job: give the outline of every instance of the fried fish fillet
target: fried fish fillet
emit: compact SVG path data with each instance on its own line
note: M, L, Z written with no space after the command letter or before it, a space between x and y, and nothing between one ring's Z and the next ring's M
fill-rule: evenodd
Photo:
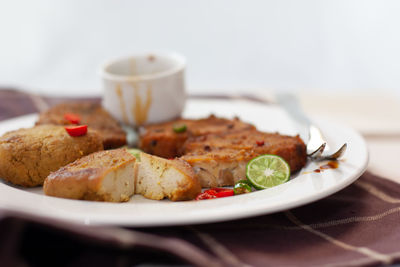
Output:
M266 133L255 130L246 130L242 131L222 134L211 134L188 139L183 146L182 150L184 155L182 159L186 161L193 167L196 174L200 180L202 187L228 186L233 184L237 181L245 178L245 170L247 162L253 158L265 154L272 154L280 156L288 162L292 172L298 171L305 165L307 157L306 154L306 146L299 136L287 136L276 133Z
M292 172L296 172L306 164L306 146L299 136L287 136L276 133L266 133L257 131L253 125L243 122L238 119L231 120L210 116L209 118L197 120L178 120L170 122L146 126L140 135L139 145L141 149L151 154L169 158L180 156L192 166L200 180L202 187L225 186L233 185L235 181L245 178L245 168L248 161L255 157L265 154L274 154L283 157L289 164ZM184 133L176 133L173 129L174 125L184 125L188 128Z
M72 199L91 200L99 201L118 202L128 201L135 191L136 162L136 158L124 149L117 149L98 152L79 159L56 171L51 173L45 180L43 189L46 195Z
M15 184L30 187L41 185L50 172L55 171L61 167L70 163L81 157L103 149L102 139L98 133L89 128L85 135L77 137L71 137L66 131L63 126L49 125L40 125L32 128L22 129L9 132L0 137L0 177Z
M212 115L207 118L197 120L181 119L163 123L150 125L143 127L140 132L139 148L148 153L166 158L173 158L182 155L182 149L183 145L188 138L212 134L229 132L233 132L250 129L256 129L253 125L241 121L237 118L230 120L222 118L218 118ZM174 130L174 126L181 126L186 125L186 131L177 134Z
M118 148L126 144L126 135L125 133L119 124L106 110L102 108L100 104L91 102L65 102L52 107L48 110L40 114L38 121L35 123L38 125L46 124L63 125L67 125L71 123L63 117L65 114L70 113L78 114L81 119L80 124L86 124L92 129L97 130L103 139L104 149Z
M44 191L46 195L65 198L100 201L117 202L128 201L134 193L141 194L148 199L160 200L164 198L168 198L173 201L186 200L194 199L201 191L201 186L191 167L187 162L178 159L172 160L168 160L144 153L140 153L140 161L124 149L114 149L91 154L76 161L50 174L46 179L44 185Z
M154 156L144 153L140 153L140 161L138 169L136 188L136 193L141 194L147 198L158 200L162 199L166 197L173 201L186 200L194 199L201 191L201 185L192 168L188 163L180 159L169 160Z

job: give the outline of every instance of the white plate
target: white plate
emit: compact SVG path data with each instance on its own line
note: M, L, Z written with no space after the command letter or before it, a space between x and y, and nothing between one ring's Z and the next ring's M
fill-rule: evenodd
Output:
M108 203L72 200L44 196L41 188L28 189L12 186L4 182L0 182L0 207L18 212L29 213L48 218L67 220L88 224L106 224L130 226L160 226L205 223L222 221L272 213L289 209L315 201L337 192L352 183L365 171L368 160L368 152L363 138L353 130L336 124L332 124L323 120L315 120L328 139L330 145L335 148L344 143L348 142L348 149L338 169L330 169L320 173L311 172L321 164L310 163L288 182L282 185L269 189L232 197L203 201L171 202L167 200L159 201L149 200L135 194L128 203ZM209 100L190 100L187 104L184 116L189 117L204 117L211 113L221 116L230 117L237 115L242 119L255 124L260 130L269 131L279 131L280 133L293 135L297 133L296 124L289 119L284 111L275 106L270 106L241 100L235 101ZM33 125L37 115L28 115L0 123L0 134L11 130Z

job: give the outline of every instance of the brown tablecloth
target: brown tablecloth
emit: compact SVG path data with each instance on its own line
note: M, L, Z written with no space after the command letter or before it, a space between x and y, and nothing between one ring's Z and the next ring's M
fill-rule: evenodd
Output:
M367 172L351 186L329 197L308 205L276 214L220 223L174 227L140 228L133 229L110 227L92 227L42 219L31 215L18 214L10 212L0 212L0 266L41 266L49 264L55 266L189 266L193 265L204 266L369 266L393 264L400 261L400 185ZM0 120L34 112L66 99L34 96L12 90L0 90Z

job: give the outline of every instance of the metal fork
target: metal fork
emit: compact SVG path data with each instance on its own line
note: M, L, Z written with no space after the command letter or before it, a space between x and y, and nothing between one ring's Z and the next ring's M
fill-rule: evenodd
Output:
M275 96L278 102L285 110L290 116L298 122L304 125L308 130L309 139L307 145L307 153L308 157L312 160L318 161L325 160L336 160L344 154L347 148L347 143L343 144L336 152L327 155L323 155L323 151L329 151L330 149L325 138L319 128L313 124L310 120L304 113L302 109L296 96L292 94L286 94L280 93Z

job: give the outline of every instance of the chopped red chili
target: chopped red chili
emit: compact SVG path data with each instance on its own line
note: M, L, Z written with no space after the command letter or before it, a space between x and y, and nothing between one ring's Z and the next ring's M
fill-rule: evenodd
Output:
M211 195L215 195L216 196L217 195L217 191L216 191L212 189L207 189L209 190L203 191Z
M234 193L233 189L219 188L211 188L198 195L196 198L196 200L210 199L217 198L232 196L234 195Z
M209 194L210 193L205 192L200 194L196 197L195 201L196 200L200 200L209 199L217 198L217 196Z
M64 115L64 119L65 119L71 123L74 124L80 124L80 121L81 119L79 115L72 113L67 113L65 114Z
M75 137L85 135L87 132L87 125L82 125L78 126L68 126L64 127L66 131L67 131L70 136Z
M215 188L211 188L205 191L210 191L211 190L212 191L219 192L227 190L230 190L225 188L221 188L213 187Z
M264 141L262 140L260 141L256 141L256 144L259 146L263 146L264 145Z
M234 193L233 189L226 189L226 190L218 192L216 196L218 197L216 198L226 197L233 196L234 194Z

